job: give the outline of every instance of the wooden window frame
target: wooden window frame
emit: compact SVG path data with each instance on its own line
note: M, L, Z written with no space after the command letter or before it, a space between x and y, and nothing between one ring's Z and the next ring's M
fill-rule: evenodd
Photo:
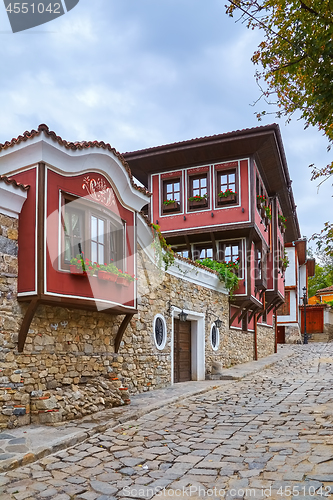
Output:
M195 245L192 251L192 260L200 260L204 259L209 258L213 259L214 251L214 250L211 244L201 244L203 245L198 244L196 245ZM211 257L207 257L207 256L201 258L200 255L202 251L208 252L207 251L207 250L211 250L212 251L212 255ZM199 256L197 258L196 255L197 251L199 254Z
M170 213L176 213L181 211L182 201L182 180L180 176L169 178L162 180L161 205L161 211L162 215L167 215ZM164 205L164 200L167 200L167 190L166 186L169 184L175 184L179 182L179 199L174 205ZM178 191L173 190L172 193L178 193Z
M209 207L209 197L210 191L209 176L209 172L204 172L192 173L188 175L188 188L187 205L189 211L194 211ZM207 198L204 200L197 202L190 202L189 198L194 196L194 190L199 189L201 190L205 188L193 188L193 183L195 180L199 180L206 179L206 190ZM201 193L200 196L204 196Z
M215 181L216 187L215 192L216 206L235 205L238 203L239 195L239 187L238 170L237 166L231 168L219 169L215 171ZM226 187L223 191L230 188L229 186L234 184L235 186L233 190L236 194L228 198L221 198L217 195L222 191L221 180L222 175L227 175L228 177ZM235 183L229 182L229 175L233 174L235 175Z
M239 268L237 273L234 274L240 278L243 274L243 270L242 245L242 241L240 240L232 240L234 241L230 241L220 242L219 249L222 253L223 259L221 260L225 261L225 253L226 247L232 246L238 246ZM231 255L233 255L232 252Z
M81 248L84 253L84 258L91 260L92 255L91 242L91 217L93 216L105 222L104 230L105 228L104 236L105 240L104 245L104 261L107 263L114 261L118 268L123 269L125 260L125 248L126 250L125 240L126 236L125 231L125 221L113 213L101 207L75 196L62 192L61 195L61 249L60 270L69 270L70 262L65 260L65 237L64 226L66 205L70 205L71 202L77 202L74 208L79 212L81 212L83 229L82 236ZM116 247L113 252L111 246L112 241L111 236L116 231L121 231L121 238L117 238Z

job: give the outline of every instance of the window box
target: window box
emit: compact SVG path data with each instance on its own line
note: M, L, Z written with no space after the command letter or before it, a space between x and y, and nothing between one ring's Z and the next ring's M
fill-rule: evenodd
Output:
M218 197L217 203L219 206L223 205L232 204L237 202L237 196L236 194L232 194L225 197Z
M101 280L109 281L113 282L116 282L117 278L117 275L106 271L98 271L98 278Z
M180 211L180 206L179 202L176 202L175 200L175 202L167 204L163 204L163 208L162 206L163 213L167 213L171 212Z
M76 275L87 276L87 272L83 271L83 268L76 268L78 267L74 265L70 265L70 273Z
M189 199L189 208L192 209L203 208L208 206L208 201L206 198L201 200L195 201L197 200L190 201Z
M119 277L118 275L116 282L118 284L122 286L129 287L130 283L131 282L127 279L123 277Z

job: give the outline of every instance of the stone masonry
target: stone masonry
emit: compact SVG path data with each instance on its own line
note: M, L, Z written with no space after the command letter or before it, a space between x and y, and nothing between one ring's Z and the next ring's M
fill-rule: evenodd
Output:
M23 354L17 352L18 331L28 304L17 301L17 220L0 214L0 428L21 426L33 422L54 423L81 417L110 407L130 403L129 395L170 385L171 372L171 330L172 320L168 307L168 302L175 304L181 295L184 308L205 314L208 309L221 318L223 323L220 333L220 345L217 351L213 351L210 340L210 322L206 320L205 345L205 362L207 377L211 372L212 363L220 363L223 367L252 360L254 355L253 333L229 329L229 315L228 295L158 270L144 251L138 251L138 313L133 318L125 333L118 354L114 348L114 340L123 317L101 313L40 305L32 321ZM274 352L274 329L258 325L258 356L262 357ZM158 350L154 343L153 320L157 313L164 315L167 327L167 341L164 350Z

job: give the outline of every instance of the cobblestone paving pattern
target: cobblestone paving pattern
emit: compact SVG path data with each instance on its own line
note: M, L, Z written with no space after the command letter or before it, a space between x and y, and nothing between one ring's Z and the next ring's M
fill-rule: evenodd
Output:
M333 485L333 344L314 344L306 346L294 346L294 356L279 362L272 367L240 381L229 383L226 387L193 397L161 409L115 429L110 429L74 447L43 459L33 464L0 475L0 500L33 500L47 499L56 500L103 500L119 498L149 498L199 496L213 499L224 496L228 499L295 498L311 499L328 497Z

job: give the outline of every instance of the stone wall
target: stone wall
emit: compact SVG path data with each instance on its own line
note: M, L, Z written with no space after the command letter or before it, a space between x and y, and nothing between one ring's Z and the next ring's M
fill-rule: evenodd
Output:
M303 343L302 337L299 325L297 324L293 324L295 325L289 325L285 327L285 343L292 344Z
M220 291L192 282L184 274L183 278L172 274L159 271L144 251L138 251L138 313L134 316L126 330L118 354L114 348L114 341L123 316L48 306L39 306L32 321L23 353L17 353L18 332L28 304L17 302L17 220L0 215L0 318L0 428L24 425L33 422L54 423L81 417L106 408L130 403L129 395L169 385L171 378L171 342L172 320L168 302L206 316L208 308L213 315L205 324L205 370L208 377L215 362L227 366L252 360L254 355L253 333L229 329L229 313L228 296L224 290ZM274 352L274 329L258 325L258 355L262 357ZM157 348L154 341L153 322L156 314L161 314L165 318L167 329L167 341L163 351ZM220 344L217 352L212 349L210 337L211 322L219 315L223 323L220 332Z

